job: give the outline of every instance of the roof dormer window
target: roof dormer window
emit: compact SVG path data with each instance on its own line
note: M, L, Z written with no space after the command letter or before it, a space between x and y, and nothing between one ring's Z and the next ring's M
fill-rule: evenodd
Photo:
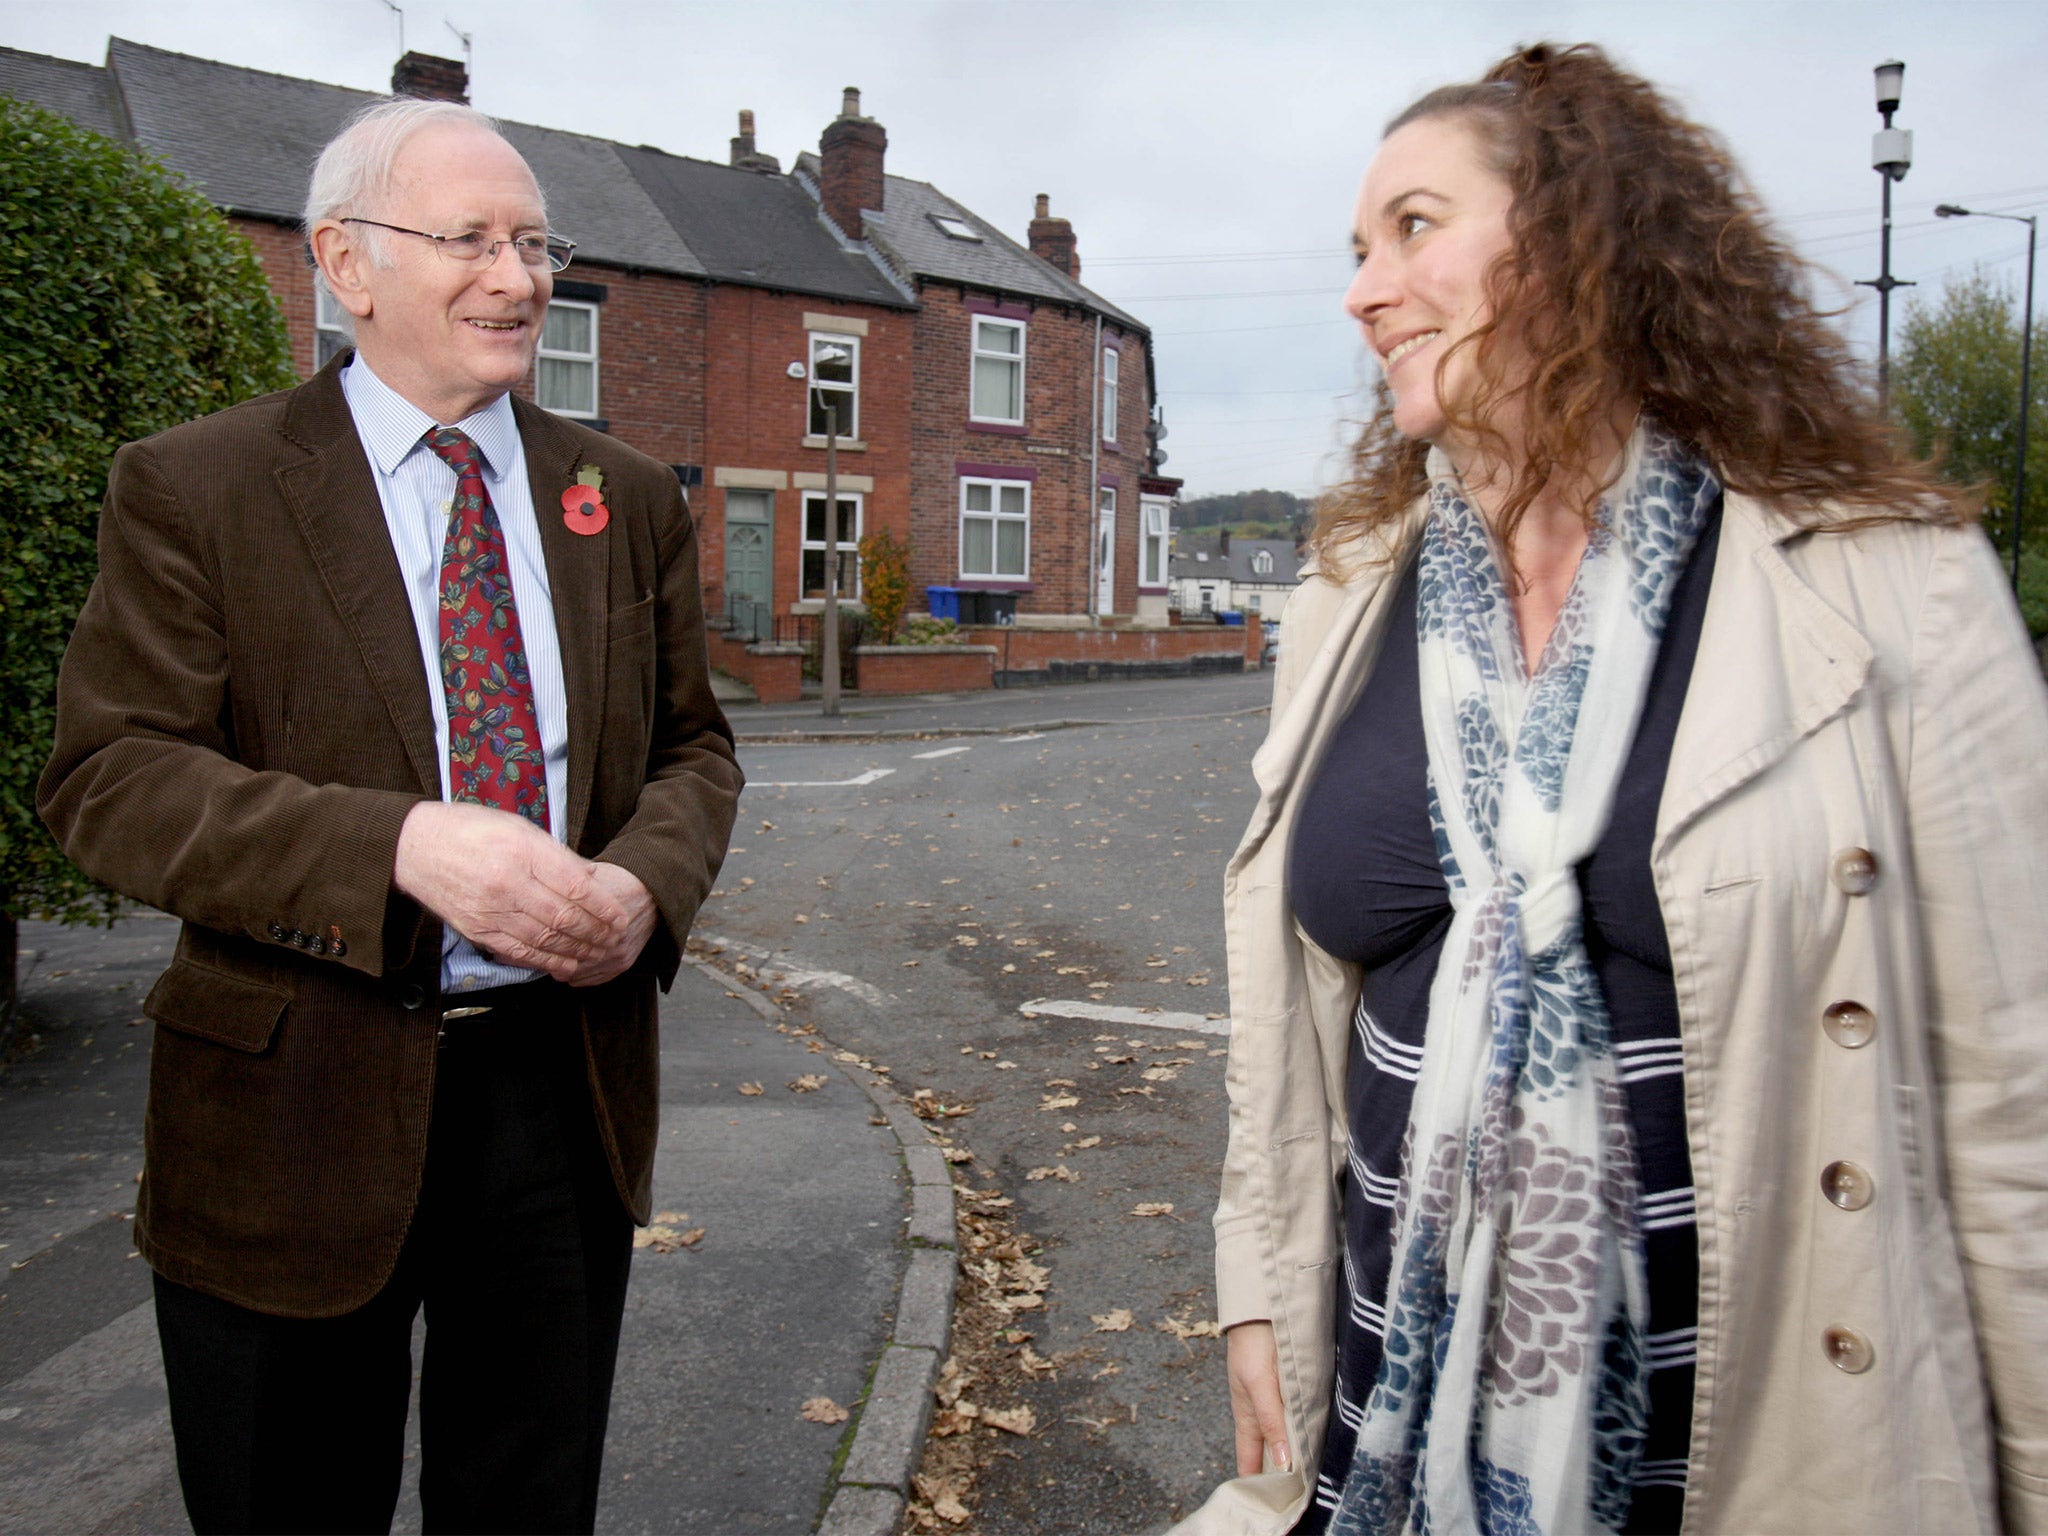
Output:
M937 227L950 238L963 241L981 243L983 237L967 222L959 218L934 213L929 216Z

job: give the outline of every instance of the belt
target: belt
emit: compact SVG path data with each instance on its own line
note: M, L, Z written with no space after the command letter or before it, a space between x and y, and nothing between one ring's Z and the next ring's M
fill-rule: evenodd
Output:
M440 1044L445 1045L449 1037L449 1025L464 1021L486 1019L497 1026L529 1017L555 1000L560 988L546 977L532 981L462 993L444 994L437 1037Z

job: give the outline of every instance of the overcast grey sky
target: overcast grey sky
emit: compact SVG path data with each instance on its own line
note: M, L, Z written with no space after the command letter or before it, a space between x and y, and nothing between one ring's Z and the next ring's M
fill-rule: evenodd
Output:
M1371 368L1336 303L1347 278L1346 227L1355 186L1383 122L1426 88L1476 74L1519 41L1598 41L1726 137L1787 233L1842 281L1876 276L1878 177L1869 168L1873 65L1891 55L1909 64L1899 125L1916 131L1916 165L1897 191L1894 271L1932 291L1981 260L2018 285L2026 231L2008 222L1933 220L1937 201L2023 212L2048 211L2048 7L2037 0L1768 0L1342 4L1116 0L734 0L721 4L570 0L402 0L407 46L459 56L449 23L474 34L473 101L491 113L723 161L739 108L756 110L762 147L789 162L817 139L850 84L889 132L888 170L932 182L1021 240L1037 191L1076 225L1086 282L1153 326L1171 462L1190 495L1262 486L1308 492L1335 474L1343 425ZM108 35L233 63L372 90L387 88L400 22L382 0L0 0L0 44L102 63ZM1868 290L1843 288L1852 334L1874 350L1876 311Z

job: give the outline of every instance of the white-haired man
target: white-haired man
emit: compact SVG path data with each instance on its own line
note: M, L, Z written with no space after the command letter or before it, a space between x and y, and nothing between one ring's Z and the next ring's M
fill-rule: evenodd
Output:
M122 449L102 517L100 575L67 652L41 810L73 859L113 887L185 919L176 957L146 1004L156 1030L136 1241L153 1268L182 1485L198 1531L388 1530L398 1490L415 1318L424 1309L422 1496L428 1530L591 1530L634 1220L646 1220L656 1123L656 1000L722 858L741 782L728 729L707 687L692 526L673 474L608 437L554 418L509 394L530 369L565 243L551 235L535 178L485 117L449 104L397 101L369 108L324 151L313 177L307 233L323 279L353 321L356 345L306 384Z

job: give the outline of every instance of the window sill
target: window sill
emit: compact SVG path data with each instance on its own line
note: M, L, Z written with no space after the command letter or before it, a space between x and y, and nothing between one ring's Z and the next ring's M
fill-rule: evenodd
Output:
M953 583L955 590L980 591L999 591L1021 593L1035 592L1036 584L1031 580L1021 577L1013 578L974 576L962 576Z
M787 613L798 615L813 615L822 614L826 601L821 597L793 600L787 607ZM861 599L848 595L841 595L838 601L842 610L857 609L864 611L865 606Z
M587 414L554 410L549 411L561 419L575 422L596 431L609 433L609 419Z
M970 419L965 426L968 431L1021 437L1029 435L1028 429L1021 423L1005 423L982 421Z
M864 440L841 437L837 441L838 452L866 452L868 445ZM821 434L804 436L803 448L822 450L826 448L828 443L827 437Z

